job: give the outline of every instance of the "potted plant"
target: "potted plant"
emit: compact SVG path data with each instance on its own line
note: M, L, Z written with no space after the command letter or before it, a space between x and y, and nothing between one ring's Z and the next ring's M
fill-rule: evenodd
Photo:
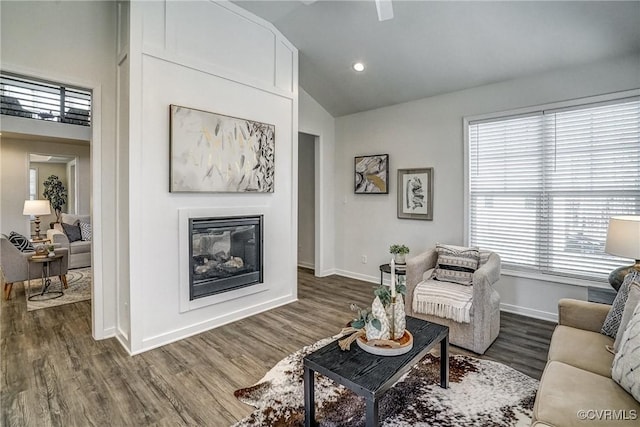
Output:
M50 175L43 183L44 188L43 197L50 202L51 206L54 210L56 215L56 223L60 223L60 215L62 211L62 207L67 203L68 194L65 186L56 175Z
M396 264L405 264L405 259L406 255L410 252L409 248L406 245L402 244L394 244L390 246L390 253L394 255L394 260Z

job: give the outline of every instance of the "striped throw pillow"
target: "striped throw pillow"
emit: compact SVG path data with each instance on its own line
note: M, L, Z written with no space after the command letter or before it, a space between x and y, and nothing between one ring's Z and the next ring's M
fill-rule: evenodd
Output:
M89 223L79 222L80 231L81 233L81 237L82 241L91 241L92 239L92 231L91 224Z
M11 231L8 239L20 252L29 252L34 251L34 249L28 238L18 233Z
M453 246L437 244L436 249L438 256L436 265L433 276L434 280L456 283L469 286L472 285L473 277L473 273L477 270L479 263L479 248L462 248Z
M611 377L617 383L634 397L640 403L640 371L639 367L640 363L640 303L635 308L631 318L622 336L619 349L614 358Z

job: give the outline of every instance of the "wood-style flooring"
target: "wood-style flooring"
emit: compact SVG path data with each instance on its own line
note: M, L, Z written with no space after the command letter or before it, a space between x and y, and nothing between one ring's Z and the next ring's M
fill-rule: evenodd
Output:
M351 301L363 306L371 304L373 284L337 276L316 279L309 270L299 269L299 301L132 357L127 354L115 339L96 341L91 337L90 302L81 302L27 313L23 287L15 285L12 299L1 303L0 353L1 361L0 405L2 426L173 426L182 425L227 426L248 415L253 409L233 398L234 390L254 384L279 360L301 347L338 332L351 317L348 306ZM503 362L537 379L542 373L554 324L503 312L501 334L483 357ZM465 353L460 349L452 348L452 353Z

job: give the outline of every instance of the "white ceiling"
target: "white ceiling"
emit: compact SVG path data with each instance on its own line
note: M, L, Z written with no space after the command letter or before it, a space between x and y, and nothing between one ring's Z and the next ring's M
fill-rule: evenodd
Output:
M359 1L318 1L308 5L294 1L238 1L234 3L271 22L299 49L299 84L335 117L426 97L566 67L640 53L640 1L612 2L578 1L559 2L555 1L471 2L393 1L394 19L379 22L373 0ZM358 75L350 68L355 61L362 61L368 68Z

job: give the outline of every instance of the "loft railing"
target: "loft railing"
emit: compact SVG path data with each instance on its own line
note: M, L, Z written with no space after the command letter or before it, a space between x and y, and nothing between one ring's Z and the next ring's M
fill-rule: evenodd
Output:
M36 80L2 72L0 76L0 86L1 114L11 116L50 121L85 126L91 126L91 119L90 115L92 98L90 91L78 88L73 88Z

